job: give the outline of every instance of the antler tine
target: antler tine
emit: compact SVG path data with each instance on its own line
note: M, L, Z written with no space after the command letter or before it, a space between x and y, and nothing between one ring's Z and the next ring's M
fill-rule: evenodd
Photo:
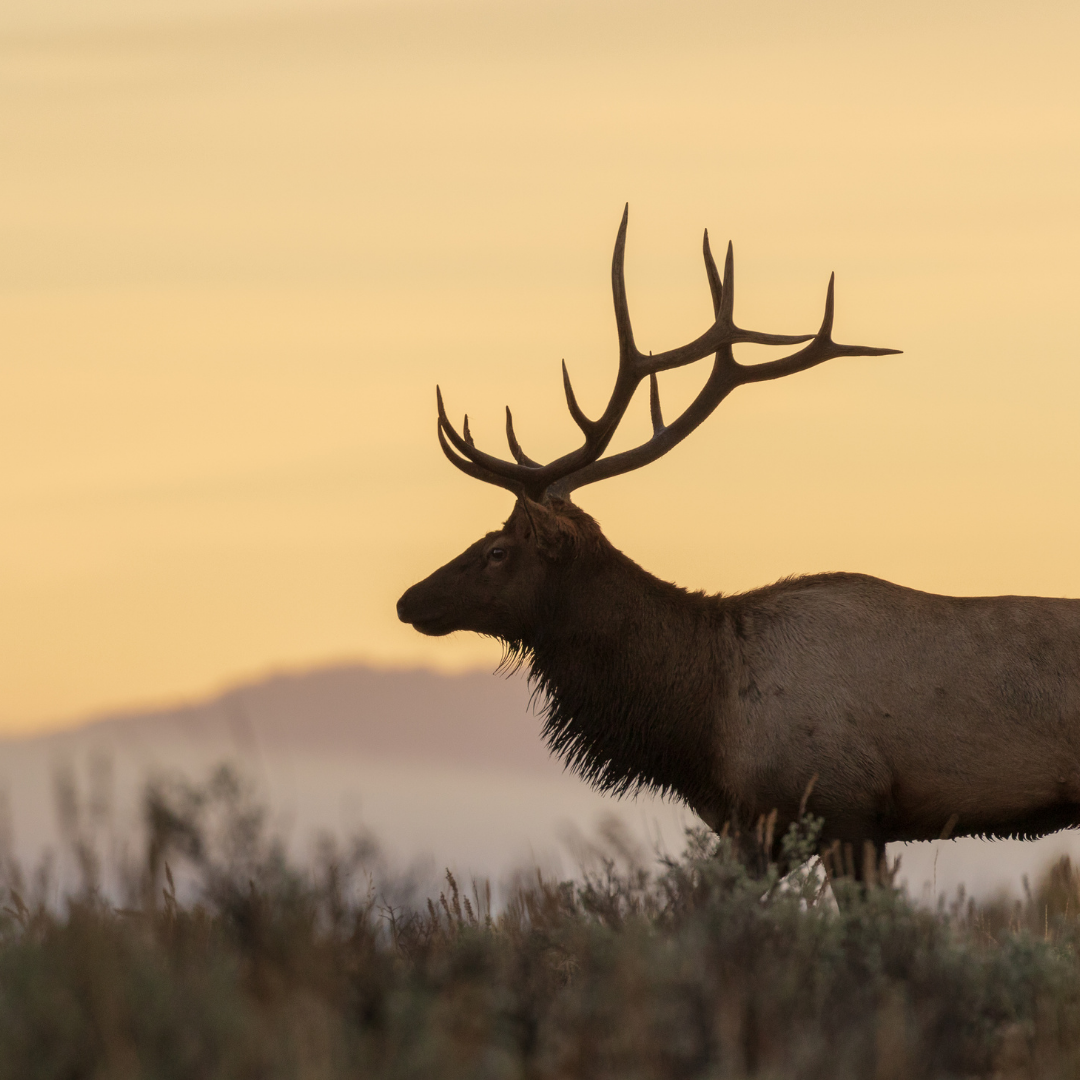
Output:
M464 437L457 432L447 417L440 389L437 385L438 437L444 452L450 461L469 475L520 494L523 490L531 492L537 489L536 476L538 469L501 460L476 448L466 424Z
M830 341L833 327L835 303L835 271L831 271L827 292L822 323L816 337Z
M719 318L723 293L723 285L712 254L707 229L704 229L703 252L712 298L715 317ZM729 241L729 252L732 246Z
M639 355L634 342L625 285L625 272L624 268L626 235L628 222L628 203L626 203L618 231L613 254L611 275L613 299L619 345L619 353L620 367Z
M650 411L654 434L654 436L659 435L665 428L661 411L658 386L658 381L655 373L650 373Z
M729 240L726 252L723 285L723 292L720 309L717 313L717 320L733 328L734 279L733 243Z
M484 468L486 464L482 459L489 457L476 448L469 429L467 413L465 415L463 429L463 436L459 434L450 422L446 413L441 393L441 388L437 385L436 389L437 393L438 424L440 432L444 433L456 450L466 458ZM500 463L506 465L510 463Z
M596 422L589 419L581 409L577 402L570 380L565 360L562 360L562 373L564 389L568 408L574 420L587 438L593 433L596 427Z
M835 272L830 277L821 327L810 343L796 353L774 361L753 365L736 364L739 383L766 381L805 370L831 359L844 356L877 356L899 354L902 350L861 346L849 346L833 342L831 337L834 313L834 294Z
M513 456L518 464L534 468L541 468L540 464L526 455L520 445L514 432L512 415L509 406L506 406L506 435L509 447Z
M480 466L460 456L452 450L440 424L437 428L438 441L444 454L451 463L464 473L476 479L502 487L515 493L519 493L521 489L507 480L496 476Z
M814 335L781 335L744 330L735 325L733 319L734 287L734 270L733 247L730 241L726 252L723 282L719 277L709 244L706 230L703 248L714 308L715 322L704 334L688 344L668 351L645 357L638 354L637 361L643 377L646 372L660 372L689 364L734 343L752 343L770 345L798 344L812 339Z

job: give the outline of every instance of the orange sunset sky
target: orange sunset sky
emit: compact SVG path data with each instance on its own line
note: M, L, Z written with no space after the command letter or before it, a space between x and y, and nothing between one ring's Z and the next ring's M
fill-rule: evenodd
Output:
M699 241L706 225L716 250L735 242L739 323L784 334L816 330L830 270L837 273L836 340L904 349L903 356L835 360L806 374L736 391L700 431L651 468L582 490L578 497L617 545L653 572L690 587L734 592L800 571L858 570L935 592L1080 595L1080 357L1074 334L1080 290L1080 8L1074 3L569 2L153 0L15 0L0 14L0 733L39 731L103 710L195 697L242 678L341 659L455 669L496 664L499 646L472 636L427 640L396 621L397 595L508 515L510 496L462 476L441 457L434 434L436 380L456 422L467 409L479 445L503 454L502 407L510 403L525 449L542 458L568 450L579 436L563 404L558 362L565 357L584 408L598 414L614 379L616 352L609 284L610 252L624 201L631 203L626 275L638 345L659 351L698 336L712 319ZM692 368L660 378L668 416L694 393L706 372ZM644 393L615 448L648 433Z

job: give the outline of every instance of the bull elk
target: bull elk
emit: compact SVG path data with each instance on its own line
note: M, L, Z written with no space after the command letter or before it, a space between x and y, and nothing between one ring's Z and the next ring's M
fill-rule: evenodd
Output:
M834 293L830 278L822 325L815 335L789 336L742 330L733 321L733 253L729 243L722 281L705 238L703 251L716 321L691 343L655 355L636 348L628 310L623 271L627 216L624 211L613 255L612 280L620 359L610 400L597 420L582 412L563 363L566 403L584 438L579 448L543 465L522 451L507 408L506 434L513 461L496 458L475 446L466 417L460 433L450 424L438 389L438 440L447 458L465 474L512 491L517 501L507 521L400 597L398 616L426 635L470 630L501 639L511 658L527 663L545 706L544 734L553 753L599 790L620 794L647 789L681 798L714 830L728 823L745 838L774 809L777 838L796 817L812 779L809 809L824 820L823 838L881 858L886 842L934 839L951 825L953 835L1032 838L1080 823L1080 600L1015 597L952 597L929 594L861 574L829 573L792 578L739 595L704 595L657 579L611 545L593 519L569 500L574 489L651 463L683 440L738 386L794 374L836 357L885 355L899 350L840 345L832 340ZM683 413L667 425L661 415L657 374L715 355L707 382ZM603 456L638 387L648 376L653 435L640 446ZM743 366L732 357L735 343L803 344L783 359Z

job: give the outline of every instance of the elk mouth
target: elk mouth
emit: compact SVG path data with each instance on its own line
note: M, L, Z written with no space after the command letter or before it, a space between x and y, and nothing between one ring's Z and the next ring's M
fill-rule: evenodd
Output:
M448 620L436 618L428 619L406 619L402 620L424 635L429 636L445 636L451 633L455 629L452 625L448 625Z

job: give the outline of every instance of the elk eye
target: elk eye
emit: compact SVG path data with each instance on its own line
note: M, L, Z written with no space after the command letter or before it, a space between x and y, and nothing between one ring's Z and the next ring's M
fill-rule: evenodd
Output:
M489 553L488 558L490 562L500 562L504 560L507 554L506 549L499 547L494 547Z

